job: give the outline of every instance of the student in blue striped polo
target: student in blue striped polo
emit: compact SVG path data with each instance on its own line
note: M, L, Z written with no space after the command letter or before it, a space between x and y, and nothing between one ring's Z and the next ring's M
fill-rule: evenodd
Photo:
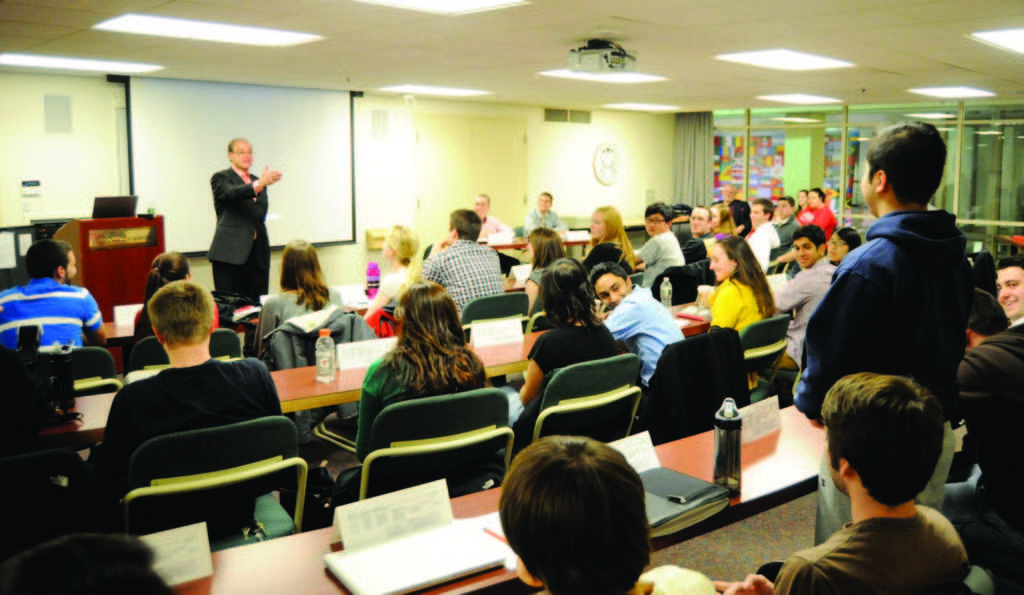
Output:
M67 242L45 239L32 244L26 254L26 267L30 280L27 285L15 287L0 293L0 345L13 349L17 348L18 327L39 325L42 329L40 345L44 347L58 344L83 345L83 332L87 343L101 346L107 343L101 316L96 300L86 289L68 284L77 272L75 255Z

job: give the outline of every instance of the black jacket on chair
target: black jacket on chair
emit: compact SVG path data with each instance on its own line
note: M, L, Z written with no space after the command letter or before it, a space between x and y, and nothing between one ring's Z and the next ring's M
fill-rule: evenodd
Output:
M733 329L714 327L708 333L696 335L667 346L662 354L650 383L642 425L648 429L654 444L660 444L713 429L715 413L727 396L733 398L740 407L749 404L749 391L738 332Z

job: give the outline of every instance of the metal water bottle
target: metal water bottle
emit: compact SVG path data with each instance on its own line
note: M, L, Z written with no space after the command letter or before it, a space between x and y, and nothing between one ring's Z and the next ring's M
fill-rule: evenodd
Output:
M715 483L729 489L732 494L739 493L741 486L741 449L742 417L733 399L727 397L715 416L715 437L713 478Z
M666 277L662 281L660 285L660 300L663 306L670 309L673 305L672 300L672 285L670 280Z
M335 368L336 348L329 329L324 328L319 330L319 337L316 342L315 347L316 369L316 382L327 384L334 382L335 378Z

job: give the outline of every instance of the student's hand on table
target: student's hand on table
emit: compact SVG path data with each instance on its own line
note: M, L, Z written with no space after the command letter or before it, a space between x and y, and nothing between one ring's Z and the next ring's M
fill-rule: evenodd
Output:
M759 575L748 575L744 581L731 583L726 581L714 581L716 592L725 595L773 595L774 591L774 585L763 576Z

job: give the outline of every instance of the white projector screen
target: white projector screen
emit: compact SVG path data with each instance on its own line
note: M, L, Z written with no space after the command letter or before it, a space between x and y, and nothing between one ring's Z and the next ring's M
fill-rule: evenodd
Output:
M266 166L282 171L282 180L269 187L268 235L272 246L282 246L295 238L321 244L354 241L352 180L350 96L349 92L134 77L130 79L130 114L135 194L139 195L139 213L151 207L165 217L166 249L188 253L207 252L216 224L210 181L212 174L228 167L227 144L234 137L244 137L252 144L254 156L251 172L258 176Z

